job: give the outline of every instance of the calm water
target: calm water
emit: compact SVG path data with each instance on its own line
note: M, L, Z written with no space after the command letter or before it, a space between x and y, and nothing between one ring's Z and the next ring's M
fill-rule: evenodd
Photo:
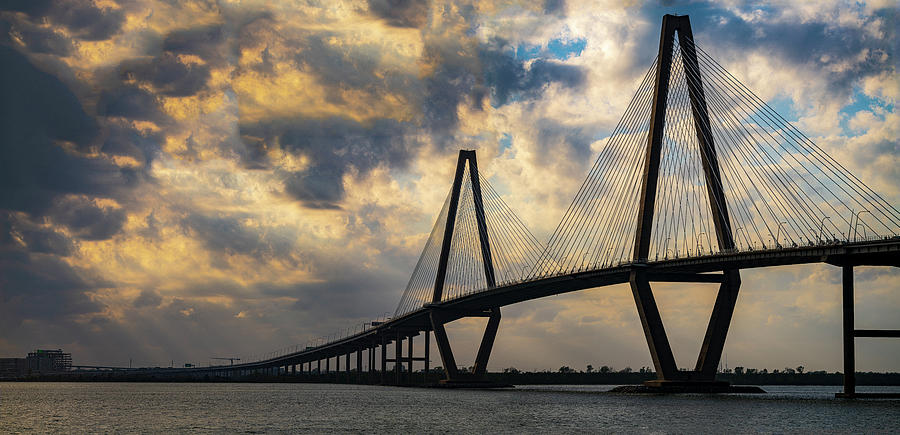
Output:
M839 387L768 386L766 395L716 395L637 396L605 394L610 386L521 386L514 390L492 391L452 390L316 384L47 383L0 383L0 433L31 432L217 432L253 433L276 432L373 432L406 433L441 432L457 433L636 432L900 432L900 400L843 401L832 398ZM898 389L864 387L860 391L898 391Z

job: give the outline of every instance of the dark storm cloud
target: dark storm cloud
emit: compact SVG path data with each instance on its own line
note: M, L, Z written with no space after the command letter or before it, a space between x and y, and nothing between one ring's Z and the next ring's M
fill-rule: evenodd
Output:
M424 127L429 129L437 142L452 146L452 134L459 121L458 108L461 104L466 104L476 109L481 109L483 99L489 92L483 85L477 58L477 54L453 41L452 42L427 43L422 57L430 64L435 65L433 73L424 79L423 114Z
M236 254L248 255L260 259L265 259L276 257L285 260L289 258L294 248L292 233L288 232L281 228L251 228L242 223L246 216L206 216L198 214L192 214L183 220L182 224L190 231L193 236L203 241L209 250L215 253Z
M451 131L458 123L458 106L466 103L479 110L483 99L489 93L493 105L500 106L513 100L533 99L539 97L544 87L554 82L570 88L578 88L584 84L586 72L580 67L537 58L529 67L524 60L516 59L503 41L494 41L478 48L477 54L471 55L453 51L453 47L426 47L426 57L434 60L438 65L434 73L425 79L424 115L426 126L436 133Z
M563 154L559 157L575 161L589 161L591 154L590 144L591 144L595 135L589 128L561 124L558 121L546 118L541 118L536 124L538 135L536 142L546 147L551 147L559 151L566 152L565 148L559 147L559 145L565 145L572 152Z
M815 22L800 23L752 24L731 17L725 24L720 24L714 38L717 43L726 43L739 47L763 48L779 54L783 58L796 63L807 63L816 64L829 71L827 75L828 80L839 89L849 91L852 83L869 76L876 75L893 68L892 58L894 54L893 35L896 31L891 25L884 26L887 34L885 39L875 39L863 28L837 27ZM828 66L845 64L848 60L852 61L850 68L836 70L827 68ZM853 62L865 50L869 50L868 56L860 63ZM887 54L888 59L882 59L881 53Z
M104 40L109 38L119 31L125 19L124 15L121 11L107 8L99 8L90 0L7 0L0 5L0 9L23 12L35 21L46 19L55 24L64 26L73 36L87 40Z
M160 305L162 301L161 296L156 292L152 290L142 290L139 296L134 300L133 305L135 308L148 307L156 307Z
M328 36L311 36L305 40L303 49L297 56L296 62L301 69L308 70L316 74L318 79L323 85L344 88L352 88L372 91L379 84L373 72L377 65L377 58L373 57L374 53L353 53L343 52L331 47L322 40ZM337 91L329 94L329 99L337 99Z
M378 62L373 53L355 53L343 52L330 46L323 41L329 35L321 36L317 35L305 39L303 49L297 56L297 63L301 69L308 69L315 73L324 85L346 87L361 89L370 89L375 86L376 80L374 72Z
M509 51L502 52L492 48L481 49L479 54L484 70L485 80L492 93L492 102L499 106L505 104L512 98L530 99L538 97L545 86L555 82L570 88L576 88L584 84L585 74L581 67L540 59L536 60L527 68L525 62L514 58Z
M27 47L29 51L36 53L51 54L58 56L66 56L70 54L73 48L72 41L67 37L62 35L52 28L46 28L38 26L24 20L18 21L7 21L0 18L0 37L7 38L13 36L19 40Z
M196 93L204 88L210 75L208 66L195 63L185 64L178 60L176 56L169 53L164 53L160 56L150 59L144 59L127 61L122 63L119 68L120 73L124 79L132 79L143 82L149 82L159 93L170 96L188 96Z
M441 63L433 74L425 79L425 85L426 95L424 99L423 113L425 125L435 133L441 133L448 132L456 127L459 121L458 110L459 105L466 102L475 107L480 107L481 98L488 92L478 84L478 78L471 68L464 64L448 63Z
M295 173L285 180L285 191L295 198L303 202L309 208L333 209L339 208L339 202L343 199L344 193L342 182L343 169L334 165L327 164L311 168L301 173Z
M223 60L221 47L225 39L225 33L221 25L217 25L175 31L168 34L164 39L162 48L165 51L177 54L194 54L213 64L217 64Z
M69 144L77 150L89 151L98 133L97 123L85 113L76 97L58 79L32 66L24 56L9 48L0 46L0 95L4 95L0 103L0 209L19 210L34 214L43 214L51 207L57 197L66 194L80 194L109 196L133 183L121 170L103 160L83 157L65 150L60 144Z
M102 116L122 117L139 120L164 121L166 117L161 110L158 97L149 91L131 85L123 85L104 91L101 95L97 107L98 114Z
M53 222L66 226L76 236L85 240L103 240L111 237L120 231L125 221L126 215L124 210L97 207L91 200L77 197L69 197L57 200L50 212Z
M428 18L429 6L428 1L424 0L368 0L369 10L379 17L382 18L390 25L398 27L410 27L414 28L421 27L427 23Z
M566 10L566 0L544 0L543 9L546 14L551 14L564 15Z
M346 268L341 275L329 276L324 280L306 284L296 284L292 286L272 286L260 289L266 294L274 296L292 296L298 299L292 308L303 313L303 317L313 321L319 320L327 323L326 313L333 313L332 307L343 307L339 315L352 318L372 318L389 309L392 315L402 293L402 287L396 285L401 281L377 271L360 270L349 264L344 264ZM352 326L346 323L335 325L341 327Z
M361 89L371 92L387 91L404 92L420 88L424 91L422 127L431 131L433 139L439 144L458 145L454 131L458 121L458 106L464 103L479 109L484 96L492 93L496 104L501 105L513 99L536 99L549 83L558 83L566 87L577 88L584 83L584 73L580 68L540 59L526 67L525 62L493 46L480 49L476 55L468 55L451 47L433 46L426 48L437 65L434 73L422 81L401 75L376 77L377 59L362 53L343 53L325 43L321 36L307 38L297 56L298 64L317 75L319 81L330 87ZM344 196L343 177L352 168L362 174L383 163L393 168L406 165L408 149L416 144L407 142L411 125L383 119L364 124L341 118L331 118L323 120L300 119L285 121L263 122L252 125L241 125L241 132L249 149L248 165L265 165L265 150L274 144L291 153L305 156L312 163L305 170L291 174L285 179L285 191L309 208L337 208ZM582 149L582 137L573 138Z
M61 233L51 230L22 230L20 233L30 252L38 253L51 254L61 256L69 256L74 248L73 241Z
M30 254L23 249L7 244L0 244L0 326L5 330L19 324L26 319L39 319L48 320L73 315L98 312L104 307L93 301L84 293L108 284L88 280L82 277L67 264L55 256Z
M69 256L74 248L74 242L69 238L53 229L38 225L24 217L15 217L9 212L0 212L0 247L15 248L14 237L21 240L25 244L24 248L33 253L50 254L61 256Z
M165 137L160 133L149 131L139 131L129 127L114 124L107 126L106 137L101 148L101 152L110 155L132 157L142 165L146 166L160 151L160 144L164 141Z
M694 36L700 41L701 48L711 49L703 44L724 45L727 52L740 53L747 51L763 52L795 64L816 66L821 71L837 95L847 95L860 79L892 70L896 63L896 48L897 26L892 24L897 22L900 9L894 8L879 9L860 26L810 20L804 22L779 20L775 21L763 19L752 22L748 22L730 12L707 5L681 5L678 12L690 14ZM644 15L654 22L664 13L672 13L671 9L650 6L644 9ZM658 27L652 28L645 38L649 48L658 46ZM753 13L757 6L752 5L745 8L747 13ZM858 61L863 51L868 51L862 61ZM880 26L874 18L881 18ZM882 36L874 36L881 31ZM771 12L763 11L764 15Z
M257 155L264 155L262 151L271 144L279 144L285 151L304 156L310 160L310 167L302 172L293 174L285 182L286 191L309 207L318 208L335 208L344 196L343 176L351 167L363 174L384 163L392 167L404 167L409 158L406 134L409 127L394 120L378 119L366 125L342 118L323 119L299 119L269 122L241 126L241 134L246 136L251 150ZM255 141L250 137L263 139Z
M421 91L420 80L412 74L391 70L378 70L380 53L372 47L362 47L350 48L333 46L325 42L334 35L326 34L308 36L300 42L301 49L297 52L294 61L298 68L316 75L317 83L330 88L362 90L374 94L399 94L408 96L412 101ZM263 51L263 62L256 66L261 71L271 70L271 55ZM327 98L333 102L342 103L341 91L335 90L328 93Z

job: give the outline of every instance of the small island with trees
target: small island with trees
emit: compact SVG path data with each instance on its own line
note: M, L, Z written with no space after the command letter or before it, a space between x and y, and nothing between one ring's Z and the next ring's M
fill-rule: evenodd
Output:
M605 365L598 368L588 364L583 371L564 366L555 371L522 371L511 366L499 372L492 372L487 374L489 381L516 385L539 384L595 384L618 385L639 384L645 381L655 379L656 375L652 368L642 367L637 370L627 367L617 370ZM803 365L794 368L768 369L738 367L726 369L717 374L717 379L737 385L843 385L843 376L842 372L806 371ZM871 385L894 386L900 385L900 373L856 372L857 385Z

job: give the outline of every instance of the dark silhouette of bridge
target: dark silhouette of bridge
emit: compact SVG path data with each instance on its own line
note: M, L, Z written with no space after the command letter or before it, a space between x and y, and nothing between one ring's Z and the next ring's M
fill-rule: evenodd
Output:
M853 318L853 267L863 265L900 267L900 212L823 151L740 82L694 42L688 16L664 16L658 55L547 245L538 242L478 170L475 151L460 151L452 186L393 317L369 324L350 334L253 362L183 371L229 377L261 373L319 374L331 371L331 358L340 374L342 357L347 378L400 384L416 382L412 363L421 361L429 372L431 335L435 339L447 385L477 385L483 378L499 326L502 306L558 294L622 283L630 284L658 379L648 383L652 387L723 387L715 379L741 283L740 270L783 265L826 263L843 268L845 394L854 395L854 337L899 337L900 330L855 330ZM653 282L716 283L720 285L694 370L678 370L653 293ZM444 325L465 317L487 317L487 323L472 370L459 369ZM424 356L414 357L413 338L424 334ZM355 354L355 369L351 372L351 356Z

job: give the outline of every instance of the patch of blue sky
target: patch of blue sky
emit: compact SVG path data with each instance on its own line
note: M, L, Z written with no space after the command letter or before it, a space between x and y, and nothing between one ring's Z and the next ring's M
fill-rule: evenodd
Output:
M850 104L846 105L840 110L841 118L840 125L845 132L851 131L848 125L849 120L861 111L884 112L889 112L893 114L894 106L886 101L867 95L858 87L854 89Z
M582 38L572 39L555 38L548 42L547 47L548 53L553 57L560 60L564 60L572 57L576 57L580 56L586 46L586 39Z
M794 105L793 99L787 96L781 95L765 103L784 119L790 122L798 122L799 117ZM759 115L758 112L753 115Z
M541 45L531 45L522 43L518 45L515 49L514 55L517 60L521 61L525 61L533 59L539 58L541 53Z
M881 99L875 98L866 94L861 89L855 88L852 97L852 103L847 105L842 108L841 113L845 113L849 115L853 115L862 110L872 110L879 108L889 112L893 112L893 105Z
M501 155L507 150L511 148L512 144L512 139L511 135L507 133L503 133L499 141L499 150Z
M581 55L586 46L586 39L582 38L577 38L573 39L567 38L555 38L548 41L545 48L541 45L532 45L523 43L516 46L514 55L517 60L522 61L526 61L539 58L550 58L560 60L565 60L571 57L577 57Z

